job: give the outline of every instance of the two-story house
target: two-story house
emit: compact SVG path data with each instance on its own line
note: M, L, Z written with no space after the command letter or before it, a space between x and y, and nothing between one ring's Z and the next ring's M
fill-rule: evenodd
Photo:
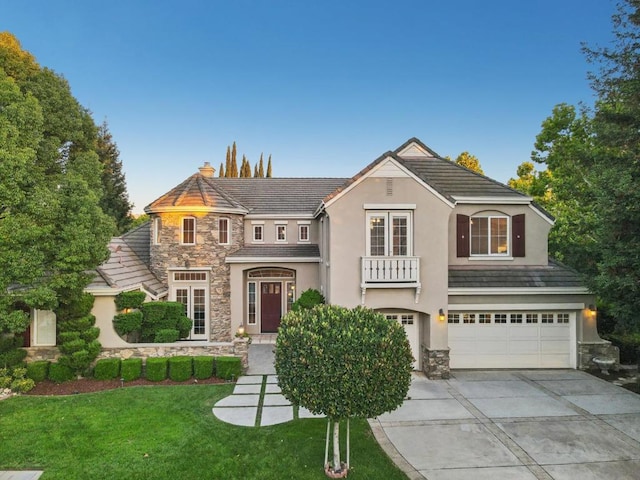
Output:
M190 341L229 342L240 328L251 334L277 332L280 321L300 292L312 287L321 291L329 303L350 307L365 305L404 325L415 357L415 366L434 378L447 377L451 368L585 368L594 354L609 350L610 344L597 337L594 298L574 271L548 258L547 239L554 220L529 197L487 177L475 173L442 158L417 139L411 139L395 150L384 154L351 178L218 178L209 164L145 208L152 222L112 242L112 255L88 290L99 296L95 308L104 347L125 347L110 325L114 312L108 293L141 287L151 300L162 298L182 302L193 323Z

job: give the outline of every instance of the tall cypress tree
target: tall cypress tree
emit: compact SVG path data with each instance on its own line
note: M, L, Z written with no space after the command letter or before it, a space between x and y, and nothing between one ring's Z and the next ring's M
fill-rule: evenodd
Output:
M226 156L226 160L224 172L225 172L225 177L230 177L231 175L231 153L229 145L227 148Z
M254 178L258 178L259 177L258 172L258 165L257 162L254 166L254 171L253 176Z
M273 177L272 176L272 168L271 155L269 155L267 169L266 177L269 178Z
M221 161L219 172L219 177L221 178L225 177L225 172L223 163Z
M263 157L263 153L261 153L260 160L259 159L258 176L260 178L264 178L264 168Z
M122 164L119 158L119 151L108 128L107 122L105 120L98 129L98 134L96 144L96 152L103 167L101 179L102 178L103 195L100 201L100 206L105 213L113 218L116 224L117 234L123 233L129 229L132 220L130 214L132 206L129 200L124 173L122 171Z

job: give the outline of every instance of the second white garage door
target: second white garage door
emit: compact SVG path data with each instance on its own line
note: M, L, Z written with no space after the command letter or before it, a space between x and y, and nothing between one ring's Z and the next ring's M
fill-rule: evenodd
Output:
M472 368L575 368L575 313L541 312L531 312L459 313L451 312L448 316L448 330L450 354L450 365L451 369Z

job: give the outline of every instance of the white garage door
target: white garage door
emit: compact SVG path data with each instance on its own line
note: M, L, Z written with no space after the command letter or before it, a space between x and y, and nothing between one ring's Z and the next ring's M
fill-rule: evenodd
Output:
M575 313L540 312L522 313L501 312L497 313L452 313L448 314L448 328L451 368L575 368L575 320Z
M411 314L384 313L387 319L397 321L402 324L410 344L412 354L414 358L413 367L414 370L419 369L419 345L418 330L417 315Z

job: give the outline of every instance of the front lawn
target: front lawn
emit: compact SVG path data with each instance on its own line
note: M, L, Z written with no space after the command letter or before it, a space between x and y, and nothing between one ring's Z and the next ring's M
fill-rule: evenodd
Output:
M326 421L322 419L305 419L269 427L252 428L232 426L215 419L211 408L220 399L232 393L233 385L221 385L131 387L97 393L58 397L14 397L0 402L0 470L17 470L24 469L45 470L41 480L64 479L191 479L325 479L322 469ZM381 450L372 435L365 420L351 421L351 479L406 479Z

